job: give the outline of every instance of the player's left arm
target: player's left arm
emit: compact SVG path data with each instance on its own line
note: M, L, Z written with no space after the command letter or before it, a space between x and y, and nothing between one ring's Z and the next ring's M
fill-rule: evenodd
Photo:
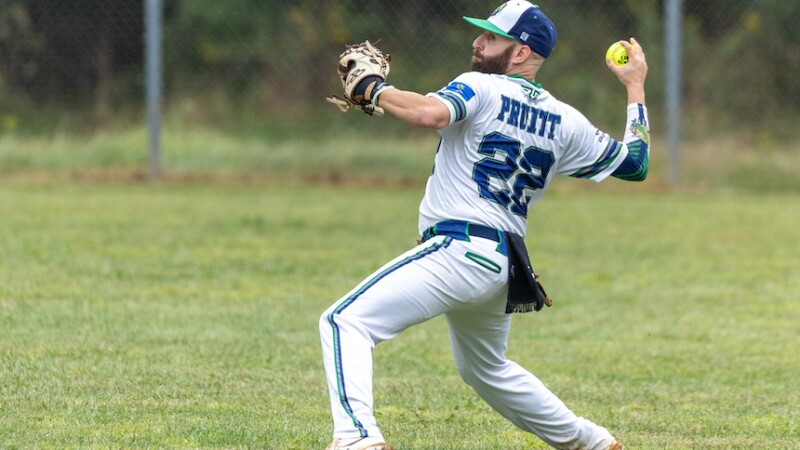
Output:
M401 120L412 125L439 130L450 124L450 111L440 100L411 91L396 89L386 89L377 96L374 103Z
M389 54L383 52L367 40L359 44L348 45L339 57L337 72L341 79L345 97L332 95L326 99L345 113L354 108L361 108L366 114L382 116L387 112L412 125L440 130L451 123L451 110L439 100L411 91L400 90L386 82L390 69L389 62L391 58Z
M629 58L628 63L622 66L615 65L611 60L606 61L608 66L626 88L628 101L626 128L623 143L627 146L628 152L624 160L611 175L615 177L630 181L643 181L647 175L649 164L650 131L645 102L645 93L644 88L648 68L642 46L632 37L630 41L619 41L627 51Z

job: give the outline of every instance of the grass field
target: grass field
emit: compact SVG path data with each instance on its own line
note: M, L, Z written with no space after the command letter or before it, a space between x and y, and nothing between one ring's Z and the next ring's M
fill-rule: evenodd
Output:
M397 186L419 186L429 174L438 140L436 133L409 129L393 118L376 119L363 115L348 115L346 120L332 107L329 115L320 116L310 123L269 124L232 130L186 124L180 121L167 122L163 131L161 163L166 179L231 181L240 184L243 179L262 184L268 179L274 185L316 182ZM71 131L65 126L42 132L0 133L0 180L116 180L140 180L147 177L148 154L146 129L142 126L104 128L93 133ZM746 131L687 136L680 155L680 190L693 192L743 190L749 192L800 192L800 178L796 175L800 162L800 138L776 138L765 132L758 134ZM664 191L666 184L667 150L662 129L654 132L650 172L644 191Z
M421 186L363 189L344 186L291 186L234 184L53 182L13 179L0 185L0 448L220 448L321 449L329 442L331 425L317 334L318 314L370 272L414 243ZM555 306L543 312L515 317L508 357L531 369L574 410L608 427L633 449L800 449L800 257L800 194L655 193L640 189L574 190L558 184L533 211L527 242ZM452 363L444 321L435 318L376 348L376 410L385 434L399 449L543 449L545 445L504 421L462 383Z

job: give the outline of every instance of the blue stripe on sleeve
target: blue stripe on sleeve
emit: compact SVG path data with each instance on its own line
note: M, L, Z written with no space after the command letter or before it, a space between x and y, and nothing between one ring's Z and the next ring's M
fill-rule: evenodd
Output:
M450 91L455 93L462 97L466 102L470 101L475 95L475 93L471 87L461 82L456 82L454 81L441 90L446 91Z
M450 92L440 91L437 94L451 103L455 111L455 121L460 121L466 117L466 106L463 99L457 95Z
M645 113L644 112L644 107L642 104L638 104L639 119L639 123L643 124L643 125L647 126Z
M621 145L618 141L611 139L605 153L592 165L577 171L570 176L578 178L589 178L605 170L616 158L620 154Z

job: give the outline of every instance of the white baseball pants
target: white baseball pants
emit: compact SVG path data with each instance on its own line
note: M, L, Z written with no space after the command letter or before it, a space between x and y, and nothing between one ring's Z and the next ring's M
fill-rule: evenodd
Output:
M391 261L367 278L323 313L319 321L324 361L334 423L334 438L381 436L373 411L372 374L372 351L376 344L395 337L407 328L442 314L446 315L456 367L463 379L494 409L521 429L535 434L553 447L563 449L604 449L615 441L606 429L576 415L535 376L505 357L512 316L505 313L507 289L507 257L498 252L498 242L476 237L463 241L444 236L436 236Z

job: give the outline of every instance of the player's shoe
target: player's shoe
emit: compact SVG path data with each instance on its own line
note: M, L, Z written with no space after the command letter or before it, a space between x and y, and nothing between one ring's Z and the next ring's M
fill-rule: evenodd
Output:
M614 441L611 445L606 448L605 450L624 450L624 447L622 443L617 441Z
M326 450L394 450L394 448L380 437L360 437L358 438L335 438L326 448Z

